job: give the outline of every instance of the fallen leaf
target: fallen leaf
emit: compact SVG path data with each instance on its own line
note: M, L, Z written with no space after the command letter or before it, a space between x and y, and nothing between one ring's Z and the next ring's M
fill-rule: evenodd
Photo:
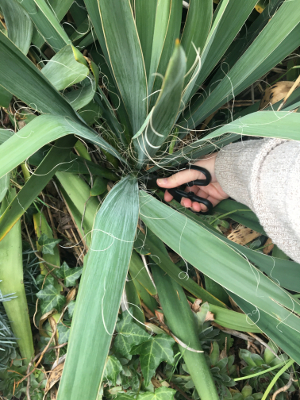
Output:
M197 313L200 309L200 305L202 302L202 300L200 299L196 299L192 305L191 307L194 312Z
M264 254L270 254L274 247L274 245L271 238L268 238L264 246L263 251Z
M155 310L155 315L160 323L164 324L164 314L161 312L157 310Z
M214 314L212 312L208 311L205 318L205 322L208 321L214 321Z
M227 238L232 241L238 244L243 245L247 244L255 239L261 235L261 234L249 228L242 225L239 225L236 229L232 231L230 235L229 234Z
M47 394L47 393L61 378L63 370L64 364L65 363L61 363L50 372L45 389L45 394Z
M270 104L274 104L281 100L285 98L292 86L293 86L294 82L290 81L281 81L276 83L272 86L267 88L261 101L260 106L260 110L265 108L269 106Z
M50 391L50 399L52 400L56 400L58 392L58 389L56 387L52 387Z

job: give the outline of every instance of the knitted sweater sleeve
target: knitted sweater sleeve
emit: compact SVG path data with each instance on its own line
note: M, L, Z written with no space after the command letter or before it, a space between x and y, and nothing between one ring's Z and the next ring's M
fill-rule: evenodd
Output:
M216 177L222 188L229 196L240 202L245 204L255 212L259 219L261 224L273 242L295 261L300 262L300 142L277 139L264 139L262 140L253 140L232 144L225 147L218 154L215 167Z

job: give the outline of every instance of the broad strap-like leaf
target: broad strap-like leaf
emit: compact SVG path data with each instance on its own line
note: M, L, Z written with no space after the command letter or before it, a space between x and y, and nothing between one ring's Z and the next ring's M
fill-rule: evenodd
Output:
M3 12L8 35L9 39L26 55L28 52L31 42L33 30L33 26L31 20L28 15L25 11L19 4L17 0L2 0L1 3L2 12Z
M40 302L41 310L43 314L47 313L54 309L56 309L61 310L61 309L64 304L66 300L64 296L60 294L60 288L57 288L50 284L43 289L39 291L36 295L41 301Z
M138 153L138 165L141 166L145 162L153 157L167 138L172 128L177 116L181 101L181 97L186 67L185 55L183 50L178 41L175 46L175 49L173 55L170 60L161 91L153 110L151 110L151 116L143 133L138 136L134 139L134 145Z
M135 0L135 16L138 34L141 45L142 50L145 63L146 74L148 78L148 85L149 83L149 75L150 65L152 57L152 49L153 45L155 24L156 16L157 5L158 3L163 6L165 3L169 4L169 1L159 2L156 0L149 1L139 0ZM163 17L160 13L160 26L164 25L163 24Z
M48 61L46 65L41 71L44 76L48 79L57 90L62 90L72 85L74 85L84 80L89 74L89 70L86 61L85 65L79 61L75 58L77 54L76 49L72 45L68 45L63 48Z
M214 111L227 101L237 95L255 81L290 54L300 43L300 9L295 2L285 1L269 22L245 52L231 69L224 77L220 83L210 94L204 102L200 99L196 101L191 110L191 114L184 127L196 126ZM288 23L282 24L283 20L288 20Z
M164 361L172 365L174 362L174 355L173 346L175 342L173 338L165 334L161 334L154 337L149 337L149 339L140 344L136 346L132 349L131 353L136 355L140 355L140 360L141 368L145 382L145 386L148 386L151 380L154 375L156 370L160 363Z
M247 301L256 306L295 330L300 332L300 319L293 312L300 313L300 303L267 277L240 254L227 244L203 227L142 191L140 195L141 217L145 224L162 240L177 253L210 278Z
M21 6L25 9L32 20L37 29L44 39L53 49L56 52L63 48L67 44L71 44L69 37L61 26L56 16L48 5L45 0L18 0Z
M194 62L196 57L196 53L195 49L200 49L200 54L203 50L208 34L211 25L213 13L213 2L210 0L191 0L189 3L189 7L186 21L182 35L181 42L183 48L185 52L187 59L187 72L189 72Z
M30 60L0 31L0 76L6 76L0 81L0 86L19 98L36 111L44 113L49 113L63 116L78 120L76 113L69 104L55 88L50 83Z
M200 139L178 151L162 159L160 166L169 165L176 165L185 162L187 158L191 158L196 159L217 149L220 145L225 145L239 139L241 135L261 137L270 137L294 140L300 140L298 125L300 121L300 114L283 111L260 111L246 115L217 129L208 135ZM227 133L233 133L234 135L221 136ZM213 139L218 139L215 143Z
M229 292L229 294L232 298L238 305L255 324L279 347L300 365L300 350L298 346L295 346L295 344L298 340L299 336L298 332L292 329L283 322L285 321L280 322L275 318L271 316L267 313L251 304L233 293Z
M138 220L139 207L138 188L136 178L129 176L119 182L109 193L102 205L96 217L93 230L92 243L85 263L78 294L72 323L67 356L58 395L58 400L85 399L96 400L99 388L103 374L111 340L116 323L121 297L124 287Z
M134 133L137 132L145 119L147 114L147 83L146 74L142 52L132 11L129 0L110 0L109 2L105 0L98 0L98 5L108 53L112 71L125 106Z
M83 124L63 117L48 115L41 115L33 120L4 143L0 147L0 177L10 171L46 144L52 141L71 134L75 134L91 141L118 158L121 157L115 149L106 142L92 130ZM17 148L18 148L18 152L12 152ZM20 142L22 139L22 146L20 146Z
M116 325L116 330L118 334L115 339L113 348L117 353L126 358L131 359L131 349L135 346L150 339L150 336L142 327L133 321L132 315L128 311L122 313L122 317Z

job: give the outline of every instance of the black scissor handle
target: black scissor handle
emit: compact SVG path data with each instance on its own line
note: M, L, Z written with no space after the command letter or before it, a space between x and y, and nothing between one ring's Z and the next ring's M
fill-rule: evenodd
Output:
M207 186L211 181L211 176L210 172L206 169L202 167L195 165L190 165L188 169L193 169L199 171L204 174L205 178L206 179L199 179L192 181L188 182L186 185L190 187L195 185L200 186Z

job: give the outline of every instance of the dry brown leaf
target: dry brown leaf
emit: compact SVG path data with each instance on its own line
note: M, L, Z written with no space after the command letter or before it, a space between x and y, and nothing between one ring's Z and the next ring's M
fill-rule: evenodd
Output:
M264 246L263 251L264 254L270 254L274 247L274 245L271 238L268 238Z
M159 380L154 377L151 379L152 385L153 383L154 388L160 388L162 386Z
M66 304L68 304L71 302L69 301L75 300L77 292L77 288L75 287L73 287L68 293L66 297Z
M200 305L202 302L202 300L200 299L196 299L192 305L191 307L194 312L197 313L200 309Z
M164 324L164 314L157 310L155 310L155 315L159 322L163 324Z
M176 264L179 260L180 262L181 257L177 254L174 252L170 252L169 250L168 254L172 262Z
M52 387L50 391L50 399L52 400L56 400L58 392L58 389L56 387Z
M64 364L65 363L61 363L50 372L47 382L45 390L45 394L60 380L62 375Z
M57 323L53 316L50 316L48 319L49 323L51 327L52 332L55 332L54 341L55 339L55 343L57 346L58 342L58 336L57 327Z
M43 328L43 323L53 314L57 312L54 310L52 310L48 312L44 314L43 314L39 321L39 334L42 336L48 337L48 335Z
M214 321L214 314L212 312L208 311L205 318L205 322L208 321Z
M284 99L287 94L294 84L294 82L288 81L281 81L266 89L263 97L260 104L260 109L263 109L267 107L271 104L274 104L283 99Z
M230 240L238 244L243 245L250 243L252 241L261 235L261 234L249 228L242 225L240 225L226 237Z

